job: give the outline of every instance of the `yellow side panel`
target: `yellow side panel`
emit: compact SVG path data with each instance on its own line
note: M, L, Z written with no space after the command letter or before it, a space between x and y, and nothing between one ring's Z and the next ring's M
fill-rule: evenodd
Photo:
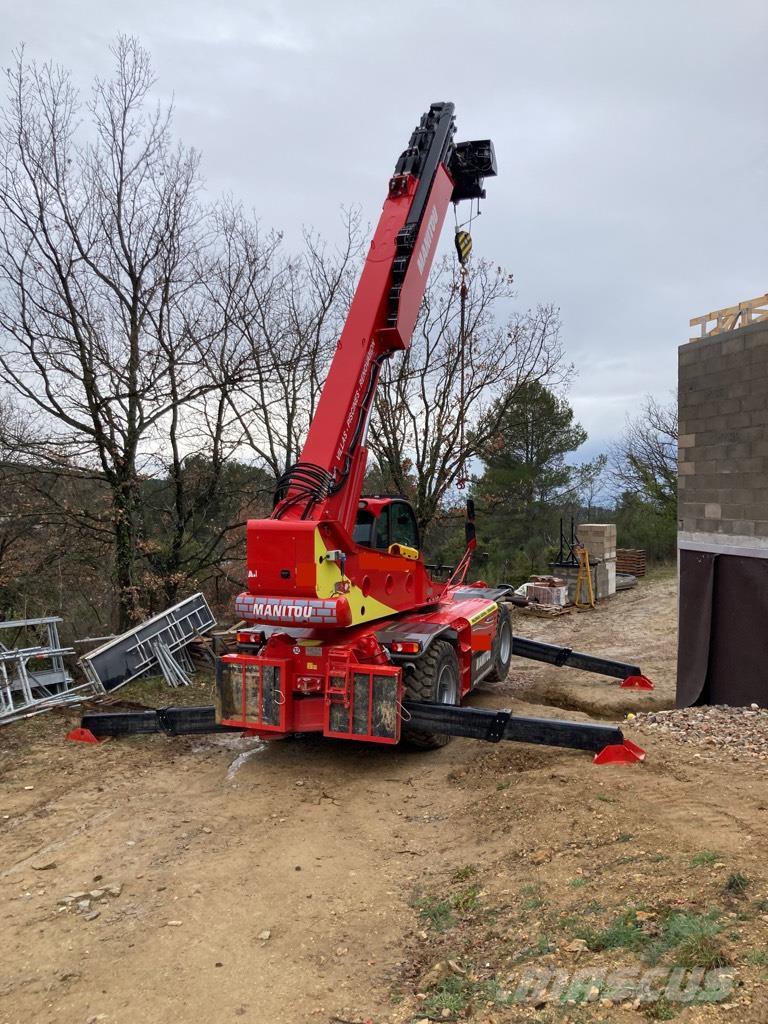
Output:
M324 557L328 551L321 537L319 529L315 529L314 534L316 573L316 591L318 599L328 599L338 596L347 598L351 611L353 625L390 616L397 610L369 596L364 596L360 586L352 585L346 594L336 594L335 585L343 580L338 562L327 561Z

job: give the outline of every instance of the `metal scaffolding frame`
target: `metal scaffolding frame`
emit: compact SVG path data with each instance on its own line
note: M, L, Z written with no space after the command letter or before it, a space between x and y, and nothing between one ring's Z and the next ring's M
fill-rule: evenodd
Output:
M64 662L65 657L74 653L73 648L62 647L57 626L63 620L59 617L41 617L0 622L0 724L40 713L53 706L75 703L96 692L92 683L75 684ZM21 638L27 641L27 646L15 646ZM45 663L36 668L35 663Z
M180 602L158 615L82 656L79 663L90 683L101 693L108 692L152 671L161 672L170 668L169 655L178 661L179 655L194 637L211 630L217 623L203 595L198 593ZM182 670L186 667L183 663L176 668ZM179 676L177 683L183 685Z

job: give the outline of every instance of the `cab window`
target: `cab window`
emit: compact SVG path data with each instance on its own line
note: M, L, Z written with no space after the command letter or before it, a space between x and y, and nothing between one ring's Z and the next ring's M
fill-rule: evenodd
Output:
M391 523L390 543L398 544L416 549L419 547L418 531L413 510L410 505L403 502L393 502L390 507Z
M389 507L385 507L375 521L375 536L374 547L386 550L391 542L390 539Z
M353 533L353 540L358 544L370 547L372 543L372 535L375 518L371 512L364 509L360 509L357 514L356 521Z
M394 501L383 507L379 515L375 516L370 509L360 508L357 513L353 536L354 541L360 545L386 551L392 544L398 544L419 550L419 533L412 507L404 501Z

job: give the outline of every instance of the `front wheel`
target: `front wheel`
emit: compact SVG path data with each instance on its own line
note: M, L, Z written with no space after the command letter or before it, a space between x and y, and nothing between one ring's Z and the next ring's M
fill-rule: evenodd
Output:
M504 681L508 674L512 655L513 637L509 611L505 604L499 604L497 627L492 646L492 668L486 678L490 681Z
M445 640L435 640L420 659L407 667L404 680L405 696L406 700L419 701L427 701L455 706L459 704L460 691L458 658L454 647ZM404 722L403 731L403 738L410 746L422 749L436 749L446 745L452 737L447 734L434 733L410 728Z

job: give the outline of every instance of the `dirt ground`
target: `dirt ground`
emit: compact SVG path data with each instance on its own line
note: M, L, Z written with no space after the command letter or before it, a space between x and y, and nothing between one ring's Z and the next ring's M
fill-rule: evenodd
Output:
M623 717L628 710L647 710L674 707L676 672L676 574L668 569L654 571L651 577L634 588L598 605L595 609L569 610L566 614L553 619L539 617L532 609L518 614L515 630L524 636L637 665L654 683L655 691L627 691L620 689L610 680L577 670L555 670L543 664L519 659L513 662L507 686L516 686L525 691L526 700L584 711L592 717Z
M768 910L766 766L758 762L723 763L673 739L635 736L649 751L642 767L596 767L585 753L459 739L437 752L421 753L310 739L259 745L235 737L139 738L79 746L63 739L75 716L54 713L8 727L0 735L2 766L0 1024L116 1024L251 1021L255 1024L366 1022L389 1024L426 1020L610 1022L641 1024L649 1019L767 1021ZM516 616L517 632L639 662L660 686L650 700L670 706L674 682L675 590L672 576L649 580L597 610L550 620ZM514 663L509 681L480 692L475 701L524 713L558 714L553 704L571 676L564 702L620 717L650 698L618 689L615 682L530 663ZM714 1002L692 1005L665 998L648 1002L611 993L598 978L617 966L644 970L651 966L730 967L733 988ZM596 971L597 983L515 1001L521 971ZM151 703L173 703L176 696L147 683L131 691ZM184 698L209 703L209 683Z

